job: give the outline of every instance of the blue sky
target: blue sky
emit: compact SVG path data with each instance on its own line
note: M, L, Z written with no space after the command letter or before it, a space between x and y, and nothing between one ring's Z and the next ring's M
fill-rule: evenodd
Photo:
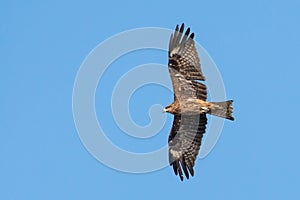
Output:
M196 198L209 199L299 199L300 175L298 116L300 95L299 89L300 15L300 2L295 0L280 1L258 0L244 2L235 0L223 1L201 1L190 3L175 0L168 2L154 0L145 2L139 1L109 1L105 2L95 1L0 1L0 64L1 68L0 79L0 136L0 177L1 199L138 199ZM221 136L217 144L209 156L196 162L196 175L188 181L181 182L169 167L155 172L143 174L132 174L120 172L109 168L97 161L85 148L81 142L76 130L72 113L72 95L75 78L81 64L85 58L98 44L114 34L133 28L152 26L172 29L176 24L182 22L191 27L196 34L196 39L209 53L217 65L224 81L228 98L234 99L235 122L226 122ZM109 137L125 149L141 152L159 147L166 142L173 117L168 116L165 126L156 137L141 141L127 138L117 127L107 111L96 113L107 132L112 133ZM157 86L146 86L135 93L130 103L133 118L139 125L147 124L149 119L147 112L152 103L169 104L172 99L172 93ZM144 55L147 62L167 63L167 55L159 51L149 51L149 56L142 53L131 54L123 60L129 70L137 64L135 56ZM106 78L103 83L105 92L109 94L112 88L110 79ZM97 88L96 103L97 111L101 110L101 90ZM114 80L122 74L107 71L107 76ZM147 103L143 105L143 99L147 99ZM120 72L126 73L123 67Z

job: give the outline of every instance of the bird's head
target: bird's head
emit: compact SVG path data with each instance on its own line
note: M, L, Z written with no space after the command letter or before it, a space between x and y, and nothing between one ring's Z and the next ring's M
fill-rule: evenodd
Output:
M171 113L172 109L171 105L166 106L163 110L163 112L167 112Z

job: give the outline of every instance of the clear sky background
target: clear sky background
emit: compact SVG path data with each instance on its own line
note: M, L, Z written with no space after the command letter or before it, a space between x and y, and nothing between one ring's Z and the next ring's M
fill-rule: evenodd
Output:
M33 1L0 1L0 137L0 199L183 199L299 199L300 181L300 136L299 127L300 93L299 89L300 49L300 0L277 1L265 0L240 1L236 0L222 1L213 0L209 1L119 1ZM122 31L134 28L152 26L173 29L176 24L182 22L191 27L196 34L196 39L209 53L217 65L224 81L228 98L234 99L235 122L226 121L221 137L214 149L205 159L197 160L195 168L196 174L190 180L182 182L174 174L170 167L154 172L145 174L129 174L110 169L93 158L82 145L74 125L72 111L72 90L77 71L84 59L95 46L109 37ZM143 104L144 95L155 103L166 105L172 101L172 93L159 87L151 86L140 89L135 93L130 105L133 119L142 124L147 124L149 119L147 113L149 106ZM97 113L107 132L113 134L112 139L123 148L143 152L145 150L138 140L126 143L126 135L116 127L109 114ZM142 141L151 150L166 143L173 117L169 116L162 132L156 138ZM167 64L167 56L164 52L152 51L146 63L150 61ZM127 69L136 65L134 53L126 59ZM135 106L142 110L134 112ZM111 91L111 86L107 86L107 91ZM97 92L97 101L101 99Z

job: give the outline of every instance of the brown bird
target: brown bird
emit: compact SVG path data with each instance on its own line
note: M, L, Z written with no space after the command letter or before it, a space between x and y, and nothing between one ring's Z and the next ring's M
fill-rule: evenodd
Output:
M190 28L188 28L184 34L184 24L181 24L180 30L177 24L175 31L170 37L169 50L169 58L168 67L174 91L174 102L164 108L164 111L174 115L174 120L168 141L169 147L169 162L173 169L176 175L179 175L180 179L183 180L183 171L187 179L189 178L189 174L194 175L194 167L196 158L200 148L202 138L205 132L207 121L206 114L210 114L231 120L235 120L232 116L232 100L221 102L206 102L207 96L207 89L205 85L198 81L205 81L205 77L201 71L200 62L194 40L194 33L190 33Z

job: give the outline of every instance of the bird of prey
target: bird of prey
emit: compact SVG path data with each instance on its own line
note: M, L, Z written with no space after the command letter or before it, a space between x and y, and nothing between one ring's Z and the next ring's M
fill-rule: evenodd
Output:
M207 119L206 114L210 114L231 120L235 120L232 116L232 100L221 102L207 102L207 87L199 81L205 81L205 77L202 72L200 65L200 62L194 40L194 33L190 33L190 27L184 32L184 24L182 24L180 28L176 26L175 32L171 34L169 45L169 56L168 67L173 86L174 96L174 102L164 108L164 112L170 113L174 115L174 120L168 141L169 147L169 162L173 169L176 175L179 175L180 179L183 180L183 172L187 179L194 174L194 167L196 158L200 149L201 141L206 129Z

